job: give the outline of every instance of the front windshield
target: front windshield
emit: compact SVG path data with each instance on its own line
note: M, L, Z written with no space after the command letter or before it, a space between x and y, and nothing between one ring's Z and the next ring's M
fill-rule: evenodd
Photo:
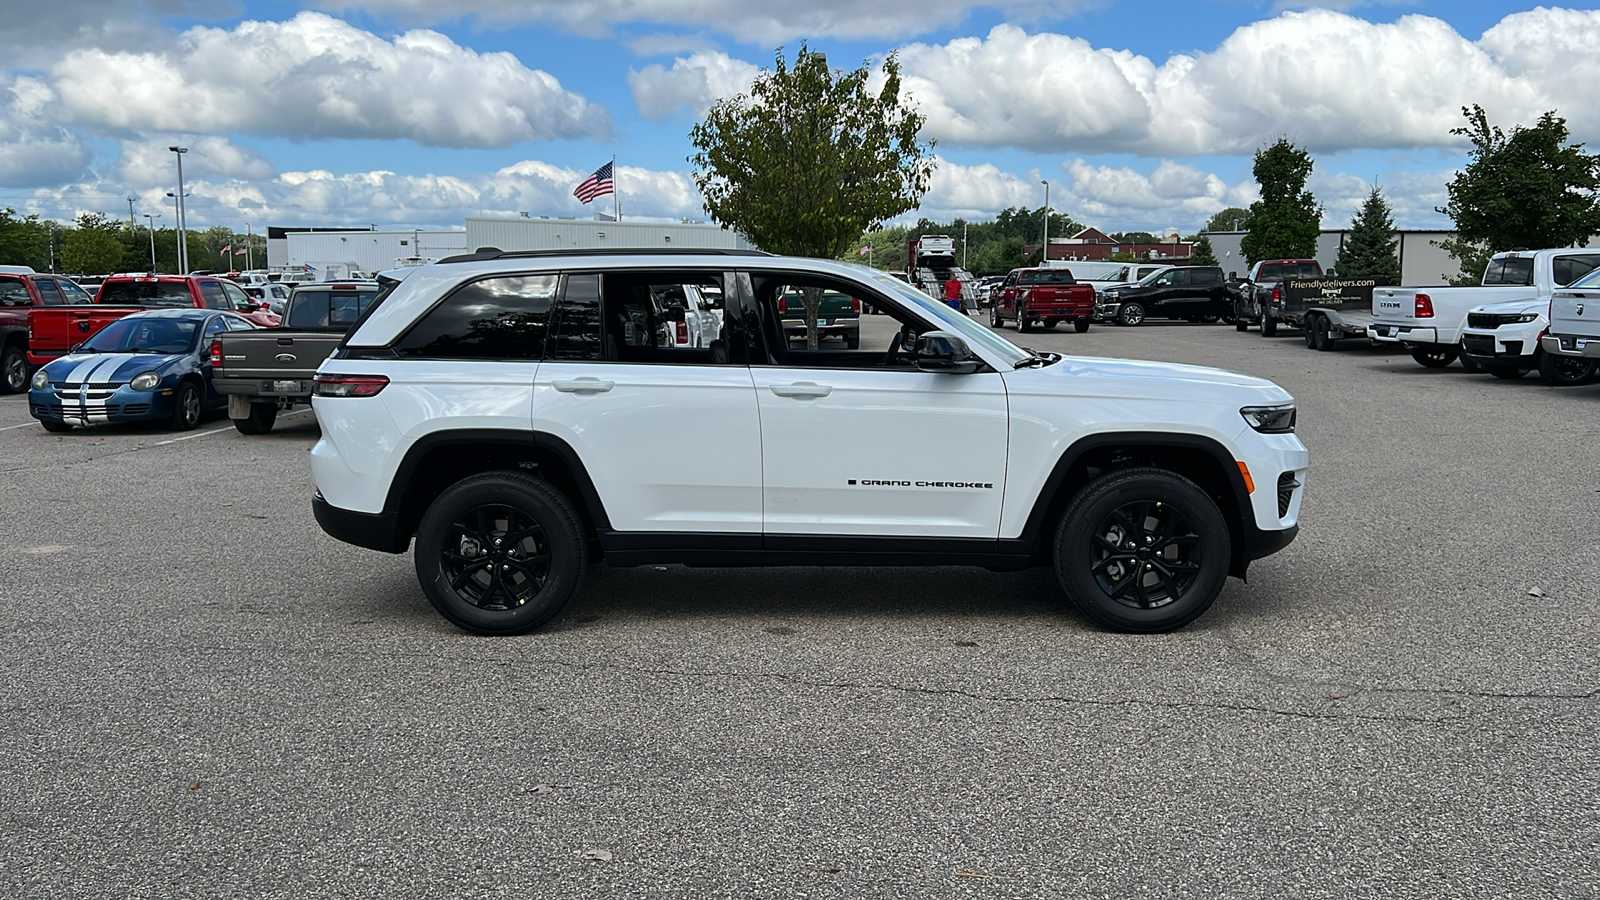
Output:
M192 348L199 322L192 320L157 317L126 317L115 321L103 328L83 344L83 350L112 353L137 352L164 353L186 353Z
M923 315L940 323L943 329L964 339L970 344L979 345L998 355L1009 365L1013 367L1032 358L1029 354L967 316L915 289L883 273L871 276L881 290L896 297Z

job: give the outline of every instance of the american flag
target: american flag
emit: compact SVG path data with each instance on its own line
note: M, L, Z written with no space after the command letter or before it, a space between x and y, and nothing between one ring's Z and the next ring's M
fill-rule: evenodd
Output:
M582 203L587 204L596 198L614 192L614 182L613 163L608 162L575 188L574 194Z

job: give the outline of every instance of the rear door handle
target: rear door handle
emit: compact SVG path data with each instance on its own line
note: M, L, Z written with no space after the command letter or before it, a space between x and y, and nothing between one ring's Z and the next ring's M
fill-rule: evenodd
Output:
M552 386L557 391L569 393L603 393L613 389L614 383L585 376L570 380L558 380L552 381Z
M831 394L832 387L808 382L800 382L783 385L771 385L769 389L776 395L781 397L812 398L825 397Z

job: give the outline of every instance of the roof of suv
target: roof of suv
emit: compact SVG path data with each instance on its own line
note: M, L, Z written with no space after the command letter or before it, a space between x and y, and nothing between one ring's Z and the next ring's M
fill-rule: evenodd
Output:
M556 257L615 256L691 256L698 255L721 256L756 256L769 257L774 255L757 250L702 248L606 248L505 251L491 247L483 247L470 254L453 255L440 260L438 264L445 264L506 259L532 259Z

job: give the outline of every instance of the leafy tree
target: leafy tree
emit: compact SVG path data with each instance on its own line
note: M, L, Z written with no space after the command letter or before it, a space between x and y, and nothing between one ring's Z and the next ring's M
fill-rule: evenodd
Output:
M1190 264L1195 265L1216 266L1221 264L1215 254L1208 237L1202 234L1194 243L1189 260Z
M119 236L124 226L118 221L110 221L102 212L80 214L75 228L65 232L60 241L59 250L60 269L69 273L99 275L109 274L120 268L124 257L124 248Z
M1132 232L1119 232L1109 235L1115 242L1130 244L1161 244L1162 240L1152 233L1140 231Z
M35 214L19 216L14 208L7 207L0 211L0 264L11 265L26 265L40 271L48 269L50 257L48 228Z
M1489 124L1486 111L1476 104L1461 111L1469 124L1451 130L1451 134L1466 136L1472 143L1468 164L1447 184L1448 204L1437 209L1455 221L1458 238L1438 243L1462 264L1457 283L1477 283L1492 253L1517 248L1555 248L1572 246L1600 232L1600 155L1583 153L1583 143L1568 144L1570 135L1565 119L1548 110L1533 127L1515 126L1509 134Z
M1236 207L1230 207L1222 210L1212 216L1201 229L1202 232L1244 231L1248 229L1250 214L1249 210Z
M825 55L802 44L791 70L780 48L772 71L759 73L749 93L719 100L691 131L695 179L713 221L743 233L761 249L801 256L835 258L853 249L866 229L915 208L928 188L934 162L929 154L932 144L917 139L925 119L901 101L900 64L893 53L883 63L884 82L876 94L869 88L870 68L866 65L849 73L830 70ZM805 293L808 348L816 345L815 319L822 300L820 289Z
M1308 152L1282 138L1255 154L1253 172L1260 188L1261 199L1251 205L1247 233L1241 242L1242 252L1250 262L1280 258L1309 258L1315 255L1322 209L1305 185L1313 167L1313 162Z
M1397 240L1390 210L1379 189L1375 186L1361 208L1353 218L1350 230L1340 250L1334 267L1340 276L1377 279L1379 284L1392 285L1400 283L1400 264L1396 251Z

